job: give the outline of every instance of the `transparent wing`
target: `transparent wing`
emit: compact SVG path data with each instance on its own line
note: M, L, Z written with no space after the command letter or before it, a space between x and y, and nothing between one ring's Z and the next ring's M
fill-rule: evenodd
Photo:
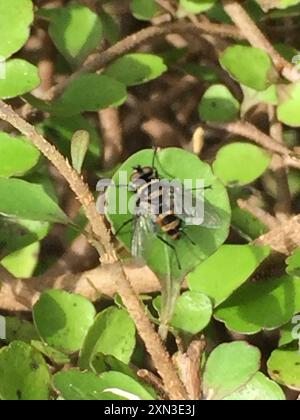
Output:
M173 199L173 203L175 210L175 212L181 220L182 219L186 224L193 225L197 225L210 228L217 228L221 226L221 220L216 208L209 203L204 197L203 192L197 193L195 196L192 190L176 191L175 189Z
M131 252L133 256L139 259L144 259L146 244L148 244L151 239L155 235L156 227L152 220L150 216L145 215L141 215L135 217L134 224L134 228L132 241L131 248Z

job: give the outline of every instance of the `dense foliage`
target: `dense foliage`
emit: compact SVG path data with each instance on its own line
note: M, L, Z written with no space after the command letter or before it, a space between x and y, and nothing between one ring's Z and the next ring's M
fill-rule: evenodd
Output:
M112 243L143 306L140 311L150 319L173 358L174 373L183 381L187 398L218 400L296 400L300 391L300 247L299 214L300 180L299 171L300 83L299 56L300 1L166 0L0 0L0 97L23 119L7 118L4 103L0 102L0 281L0 400L120 400L173 398L149 346L147 333L139 323L129 297L115 280L115 271L102 255L101 240L93 230L93 218L76 184L83 178L98 202L106 200L105 222L112 232ZM161 178L197 181L203 179L205 187L205 203L218 217L218 226L187 226L186 233L171 248L157 235L142 244L144 268L130 254L136 220L122 228L131 216L127 207L135 192L127 190L134 167L152 165L154 153L154 166ZM127 196L124 213L115 212L110 203L115 190L110 186L99 199L96 189L97 180L111 178L117 182L124 171ZM39 138L32 126L66 158L75 170L69 180L64 171L65 158L58 162L47 142L35 148ZM77 196L70 192L68 181Z

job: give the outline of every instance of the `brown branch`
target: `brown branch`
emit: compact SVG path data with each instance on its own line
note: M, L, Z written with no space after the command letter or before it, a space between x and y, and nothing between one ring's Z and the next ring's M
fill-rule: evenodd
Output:
M118 108L108 108L98 112L101 129L103 144L103 153L102 164L103 168L107 169L115 167L116 164L122 160L123 150L123 135L119 112Z
M163 385L157 376L152 373L152 372L145 369L141 369L137 371L137 375L144 381L150 385L154 387L154 388L161 397L163 400L167 400L168 396L166 395L164 390Z
M61 83L57 85L47 93L47 99L50 100L62 93L69 84L72 81L83 74L88 73L98 72L119 57L137 48L141 45L154 39L162 37L172 33L178 33L184 35L188 33L192 33L198 36L202 33L208 33L222 37L229 37L239 39L243 39L244 38L238 29L231 25L208 23L200 23L196 28L194 24L181 21L172 23L159 27L150 26L121 40L105 51L95 54L88 58L82 67Z
M268 53L277 71L284 77L291 82L295 82L300 80L300 74L295 66L290 63L281 56L247 13L239 2L232 0L222 0L224 8L226 12L235 24L245 36L251 45L261 49Z
M269 245L273 250L278 252L282 254L288 255L294 250L300 246L300 215L297 215L284 224L278 227L263 235L254 241L255 244L260 245Z
M276 189L277 201L274 208L276 217L283 223L287 221L290 218L292 205L291 204L291 196L289 187L288 178L287 168L285 164L284 158L283 158L277 154L273 156L273 160L271 166L272 170L273 170L276 183ZM269 105L268 109L270 124L270 135L281 144L283 144L283 133L282 124L277 120L274 106Z
M95 239L101 250L101 257L102 263L108 264L115 280L116 287L121 297L123 302L136 325L138 331L163 381L165 388L171 399L186 399L186 393L183 385L178 376L170 357L150 321L146 315L143 306L135 292L118 258L110 237L110 233L106 227L103 217L98 213L93 196L83 180L71 166L67 160L59 153L55 147L36 131L34 127L21 118L14 112L12 108L2 101L0 101L0 118L9 123L27 137L56 168L60 174L64 177L80 202L90 223Z
M174 361L177 367L181 378L188 392L188 394L191 400L199 400L201 397L201 380L200 369L203 352L204 352L206 345L204 338L200 338L192 341L189 346L186 352L179 351L178 353L173 356Z
M240 208L247 211L269 228L272 229L280 225L279 221L274 217L261 208L252 204L250 199L248 200L238 199L237 203Z
M34 303L38 300L41 293L46 290L51 288L60 289L79 294L94 302L103 296L113 298L118 291L115 282L114 274L109 265L105 265L81 273L75 274L68 272L64 273L58 269L56 273L51 269L43 275L24 280L15 278L6 270L0 266L1 285L0 292L0 309L13 312L20 311L31 310ZM124 269L134 289L137 294L158 292L160 289L160 284L157 278L148 267L138 267L133 264L125 264Z
M286 157L292 153L287 147L279 143L274 139L268 135L261 131L255 126L247 122L237 121L238 122L222 123L211 123L207 124L209 127L230 132L230 133L241 136L253 141L257 144L270 151L274 153L277 153Z

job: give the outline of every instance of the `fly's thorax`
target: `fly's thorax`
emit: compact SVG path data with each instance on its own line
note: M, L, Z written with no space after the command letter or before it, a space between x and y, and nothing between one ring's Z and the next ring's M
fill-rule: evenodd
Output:
M137 192L141 187L142 186L149 183L153 180L158 179L158 174L155 168L151 167L146 167L138 166L134 168L134 172L132 174L130 178L130 187L133 191Z

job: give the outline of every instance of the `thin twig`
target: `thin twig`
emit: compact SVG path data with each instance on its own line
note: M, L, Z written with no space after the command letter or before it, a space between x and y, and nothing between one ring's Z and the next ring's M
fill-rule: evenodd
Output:
M4 102L0 100L0 118L9 123L27 137L56 168L59 172L66 180L80 202L90 223L95 238L102 252L100 257L103 264L109 264L119 294L130 315L134 321L141 337L144 341L147 349L163 381L165 388L171 399L186 399L186 393L184 387L179 378L170 357L145 313L143 306L135 292L119 260L110 237L110 233L106 227L103 217L98 213L93 196L83 180L71 166L67 160L44 137L39 134L33 126L21 118Z
M277 219L267 212L261 208L252 204L250 200L246 200L240 199L237 202L238 206L242 209L247 211L260 221L270 229L272 229L276 227L280 224Z
M286 157L292 153L287 147L279 143L274 139L268 135L258 129L257 127L250 123L241 121L235 121L237 122L223 123L210 123L206 125L213 128L227 131L230 133L244 137L255 142L255 143L272 152L278 153Z
M150 385L154 387L163 400L169 399L165 392L163 385L158 377L152 373L152 372L145 369L141 369L137 371L137 375L144 381Z
M31 310L33 305L39 298L41 293L48 289L61 289L81 295L94 302L98 300L101 296L113 298L118 291L116 287L116 281L114 274L109 265L102 266L86 271L75 274L69 271L68 268L63 272L64 265L60 265L56 270L51 269L39 276L24 280L15 278L6 270L0 266L1 283L0 294L0 309L13 312L20 311ZM137 294L152 293L160 291L160 284L157 278L148 267L137 267L132 264L125 264L124 269L134 289Z
M50 100L62 93L69 84L69 83L83 74L97 72L119 57L137 48L144 43L163 36L173 33L178 33L184 35L188 33L192 33L198 36L202 33L209 33L223 37L229 37L239 39L243 39L244 38L238 29L231 25L208 23L200 23L196 28L194 24L181 21L158 27L151 26L146 28L123 39L105 51L95 54L88 58L82 67L61 83L48 92L47 99Z
M269 232L263 235L254 241L254 244L261 245L269 245L273 250L278 252L282 254L288 255L294 250L300 246L300 215L297 215L284 224L278 227L273 229Z
M102 164L103 168L107 169L115 167L116 164L122 160L123 150L123 133L120 119L119 110L118 108L108 108L98 112L101 129L103 144L103 153Z
M231 18L235 24L241 31L252 46L259 48L267 52L271 58L276 69L281 75L291 82L295 82L300 80L300 73L295 66L294 66L282 57L251 18L239 2L232 0L222 0L223 5L226 12Z
M273 156L273 160L271 166L272 170L273 170L276 183L276 191L277 201L274 208L276 217L282 222L286 222L290 218L291 214L291 197L288 180L287 168L283 158L277 154ZM268 109L270 124L270 135L281 144L283 144L283 133L282 124L277 120L274 106L270 105Z

